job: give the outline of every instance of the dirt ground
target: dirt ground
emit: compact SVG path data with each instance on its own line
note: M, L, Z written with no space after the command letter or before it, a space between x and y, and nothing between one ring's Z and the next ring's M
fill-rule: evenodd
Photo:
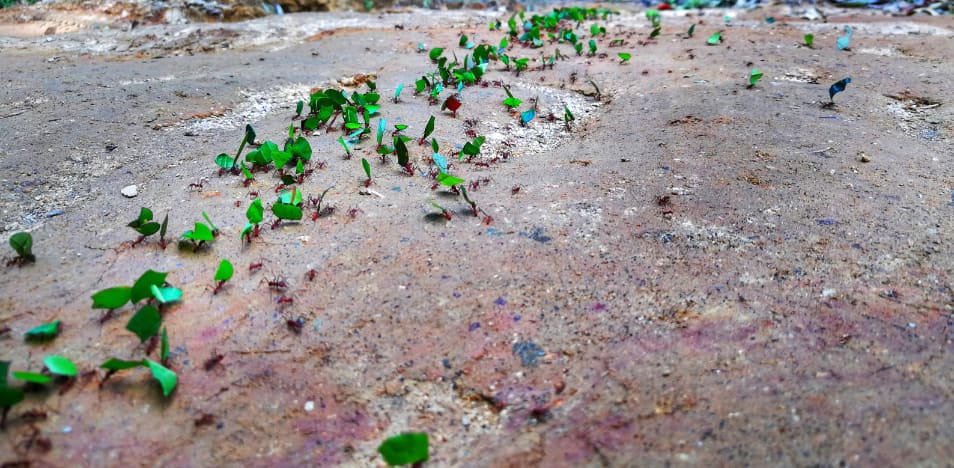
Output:
M519 77L492 62L485 81L504 81L525 104L536 96L539 117L523 128L500 102L507 96L496 86L466 88L457 118L412 94L414 80L434 68L417 44L466 55L457 45L461 32L495 45L505 33L487 30L489 20L510 16L488 11L294 14L237 23L98 27L77 20L76 33L41 35L34 31L0 38L3 85L0 92L0 238L25 229L34 235L36 264L0 269L0 356L16 370L38 370L49 353L72 358L83 375L69 391L37 390L9 413L1 462L30 461L39 466L85 465L256 466L382 466L376 447L387 437L407 430L429 433L433 466L767 466L950 466L954 456L952 268L954 96L954 21L949 17L892 18L861 10L827 10L827 21L800 19L796 8L665 13L661 35L650 42L650 24L639 10L611 17L597 57L577 57L568 45L544 45L571 57L542 72L537 61ZM468 140L468 128L488 137L481 157L469 163L452 160L452 172L477 185L469 193L492 219L489 226L452 192L432 189L430 150L412 143L413 178L374 157L373 136L347 161L334 132L307 136L323 166L301 185L306 197L327 192L334 215L264 229L249 246L238 239L253 190L270 206L279 177L263 173L246 189L235 175L218 176L213 156L236 151L245 123L254 125L260 140L283 141L298 101L316 87L350 87L359 74L373 74L385 99L404 82L401 103L384 102L380 114L417 137L431 114L445 156ZM146 369L120 372L100 386L105 371L85 374L110 357L141 359L146 351L124 327L134 310L128 305L103 324L89 297L98 290L131 283L146 269L166 271L185 298L164 312L179 387L166 399ZM132 248L136 234L127 225L144 205L168 220L174 238L208 213L223 234L204 251L158 247L155 238ZM40 344L23 342L24 331L56 318L64 322L59 338ZM213 297L213 273L222 257L236 265L236 277ZM360 156L372 162L374 183L364 195ZM846 76L853 80L829 107L828 86ZM855 27L850 50L834 48L845 24ZM578 118L567 132L559 119L566 104ZM517 47L509 53L538 60L539 50ZM753 66L765 74L755 88L746 87ZM453 212L450 222L436 215L432 200ZM269 290L267 279L288 282L285 293ZM710 47L705 40L720 29L724 42ZM285 321L300 318L305 322L299 335ZM815 48L801 45L806 32L815 34ZM618 51L632 52L630 63L619 64ZM119 193L130 184L138 189L133 199ZM589 21L576 29L588 40Z

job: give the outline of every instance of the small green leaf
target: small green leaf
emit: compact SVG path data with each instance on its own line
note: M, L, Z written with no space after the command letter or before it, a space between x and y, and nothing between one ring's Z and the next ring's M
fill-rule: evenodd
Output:
M179 288L170 287L160 288L154 285L151 288L153 297L160 303L164 305L165 304L176 302L180 300L182 296L182 292Z
M25 334L26 340L52 339L59 334L59 329L61 322L60 320L54 320L53 322L47 323L29 330Z
M661 32L661 28L660 26L656 26L651 32L650 36L648 38L653 39L659 36Z
M368 179L371 179L371 170L370 163L364 158L362 158L361 163L362 161L362 166L366 175Z
M296 174L302 174L305 172L303 163L301 158L298 158L296 162Z
M7 387L8 383L8 375L9 371L10 363L9 361L0 361L0 388ZM6 405L0 402L0 406L6 406Z
M435 118L432 114L427 122L425 128L424 133L421 139L422 141L426 139L434 130L435 124Z
M814 38L813 34L805 34L804 37L804 41L807 47L812 48L813 46Z
M220 264L215 274L214 279L216 281L226 281L230 280L234 273L233 266L229 260L223 259Z
M429 459L429 439L427 433L404 433L387 439L378 447L378 451L388 465L393 466L407 465L425 462Z
M53 355L49 355L44 360L44 364L51 373L55 375L59 375L67 377L75 377L77 374L77 369L75 364L69 359L64 357Z
M17 371L12 372L12 376L18 379L29 382L39 384L45 384L50 382L54 379L50 376L33 372Z
M234 161L233 157L225 153L220 153L222 154L217 155L215 159L215 163L220 167L225 170L232 170L234 167Z
M257 224L262 222L264 209L261 199L257 198L252 202L247 210L246 215L249 223L253 224Z
M630 53L625 52L621 52L617 54L621 58L621 63L624 63L630 60L632 56L631 55Z
M304 106L304 101L299 100L296 105L296 116L300 116L303 110Z
M187 231L183 234L182 238L189 239L195 241L201 241L210 242L214 240L214 237L210 228L204 224L196 221L194 230Z
M160 237L163 239L167 231L168 219L168 213L164 218L160 228Z
M275 216L283 220L298 220L302 219L302 209L298 206L286 203L279 202L272 205L272 211Z
M749 82L750 83L750 87L755 86L756 83L762 78L763 74L762 72L757 69L753 68L750 73Z
M139 337L140 341L144 342L158 333L161 323L161 316L157 309L150 305L145 305L136 312L126 325L126 329Z
M282 191L278 198L278 202L281 203L295 205L300 205L302 201L302 195L301 191L296 188L290 191Z
M694 30L696 25L695 23L691 25L687 32L688 33L688 37L692 37L694 33Z
M120 371L143 366L146 364L142 361L130 361L113 358L111 358L101 364L100 368L112 371Z
M211 220L205 211L201 211L203 212L201 213L203 217L208 223L213 233L217 231L218 231L218 229Z
M445 173L441 173L436 176L436 180L441 184L447 186L452 187L465 182L464 180L455 176Z
M169 343L168 336L166 328L163 328L161 334L160 357L161 361L165 362L169 355Z
M395 151L397 156L398 164L403 167L409 165L409 152L407 147L403 139L397 136L394 140Z
M9 238L9 244L20 257L24 259L33 259L32 249L33 241L31 234L24 232L17 232Z
M297 179L294 176L287 174L283 176L282 175L281 180L283 185L290 186L297 183Z
M0 387L0 407L7 408L11 407L21 402L24 398L24 392L20 389L8 387L4 385ZM4 379L7 377L4 374Z
M442 54L444 49L437 47L439 48L434 48L429 52L429 56L430 60L435 61L439 60L438 59Z
M707 40L707 44L710 45L716 45L721 42L722 38L721 37L721 31L715 33Z
M523 124L527 124L528 123L535 118L536 114L536 109L532 108L526 111L522 112L521 113L521 120Z
M168 273L162 272L157 272L150 269L143 273L136 281L132 287L130 295L130 299L133 303L137 303L142 300L152 297L151 288L152 285L162 286L165 282Z
M175 373L167 368L158 363L148 359L144 360L145 364L151 371L153 376L160 384L163 392L163 396L166 397L174 390L177 384L177 377Z
M130 297L132 289L126 286L120 286L99 291L92 295L93 303L92 308L97 309L116 309L121 307L130 301Z

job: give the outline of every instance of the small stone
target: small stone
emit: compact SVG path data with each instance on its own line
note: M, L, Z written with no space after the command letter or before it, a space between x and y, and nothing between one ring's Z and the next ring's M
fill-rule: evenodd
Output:
M860 153L859 154L859 160L864 163L870 162L872 160L871 159L866 153L862 152Z
M132 198L137 196L138 194L138 189L136 185L131 185L124 187L121 191L122 195L128 198Z
M308 412L310 412L314 410L315 405L313 401L307 401L304 406L304 410Z

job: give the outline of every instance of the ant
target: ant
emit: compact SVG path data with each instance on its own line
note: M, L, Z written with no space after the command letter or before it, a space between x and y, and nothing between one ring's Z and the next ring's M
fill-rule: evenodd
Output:
M480 186L480 182L479 180L475 180L470 183L469 187L471 191L476 191L478 190Z
M569 78L570 85L571 84L575 84L577 80L578 73L576 72L572 72Z
M254 183L255 179L253 178L246 178L242 183L243 186L246 187L250 186L253 181ZM257 197L257 193L258 192L253 192L256 194L255 197Z
M25 421L30 421L30 422L43 420L47 420L47 412L39 409L31 409L20 414L20 418Z
M489 168L490 166L490 164L486 162L477 162L476 161L475 166L481 167L485 167Z
M282 218L277 218L271 225L271 229L273 230L277 228L280 224L282 220L280 219Z
M215 423L215 416L209 413L203 413L199 418L195 419L194 424L195 427L199 427L211 425Z
M471 138L476 138L477 135L475 130L471 129L468 129L465 131L465 135Z
M492 224L493 220L493 218L485 213L484 212L485 215L483 219L483 221L484 225L489 226Z
M1 328L0 329L0 336L4 335L10 332L12 328L8 327L3 327Z
M294 299L286 296L280 296L277 301L279 305L289 304L293 304L294 303Z
M304 320L301 318L294 319L289 319L285 322L290 330L299 335L302 331L304 326Z
M358 213L363 211L356 207L352 207L348 212L348 214L352 219L356 218Z
M317 272L313 269L309 269L305 274L306 278L310 281L314 281Z
M196 191L202 192L204 179L200 179L199 182L195 183L190 183L188 187L189 191L193 191L198 190Z
M516 185L512 187L511 192L512 195L517 195L520 191L522 186Z
M277 291L283 291L288 288L288 283L283 279L279 279L277 278L273 280L262 280L266 281L270 289Z
M154 352L159 343L159 335L153 335L148 341L146 345L145 354L148 356Z
M110 309L99 319L99 323L102 324L109 320L113 317L114 309Z
M227 282L223 280L218 282L212 292L213 295L217 295L221 290Z
M252 274L259 269L263 267L263 262L258 262L260 263L251 263L249 266L249 273Z
M236 200L234 203L234 206L237 207L241 207L241 202L240 200Z
M311 220L314 222L316 222L320 215L320 214L317 210L313 212L311 216Z
M280 184L276 187L275 192L275 193L279 193L280 192L284 189L285 189L285 185L284 184Z
M203 363L203 368L207 373L213 369L222 362L225 356L222 354L214 354Z

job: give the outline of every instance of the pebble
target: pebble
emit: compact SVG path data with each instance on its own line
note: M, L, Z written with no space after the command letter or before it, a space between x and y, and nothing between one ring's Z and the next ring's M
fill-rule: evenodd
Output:
M121 194L128 198L132 198L138 196L138 189L136 185L130 185L121 189Z
M304 406L304 410L308 412L310 412L314 410L315 405L313 401L307 401Z
M859 154L859 158L861 162L866 163L871 161L871 159L866 153L862 152Z
M46 218L50 218L61 215L65 213L65 211L61 209L57 209L55 210L51 210L44 214L45 219Z

